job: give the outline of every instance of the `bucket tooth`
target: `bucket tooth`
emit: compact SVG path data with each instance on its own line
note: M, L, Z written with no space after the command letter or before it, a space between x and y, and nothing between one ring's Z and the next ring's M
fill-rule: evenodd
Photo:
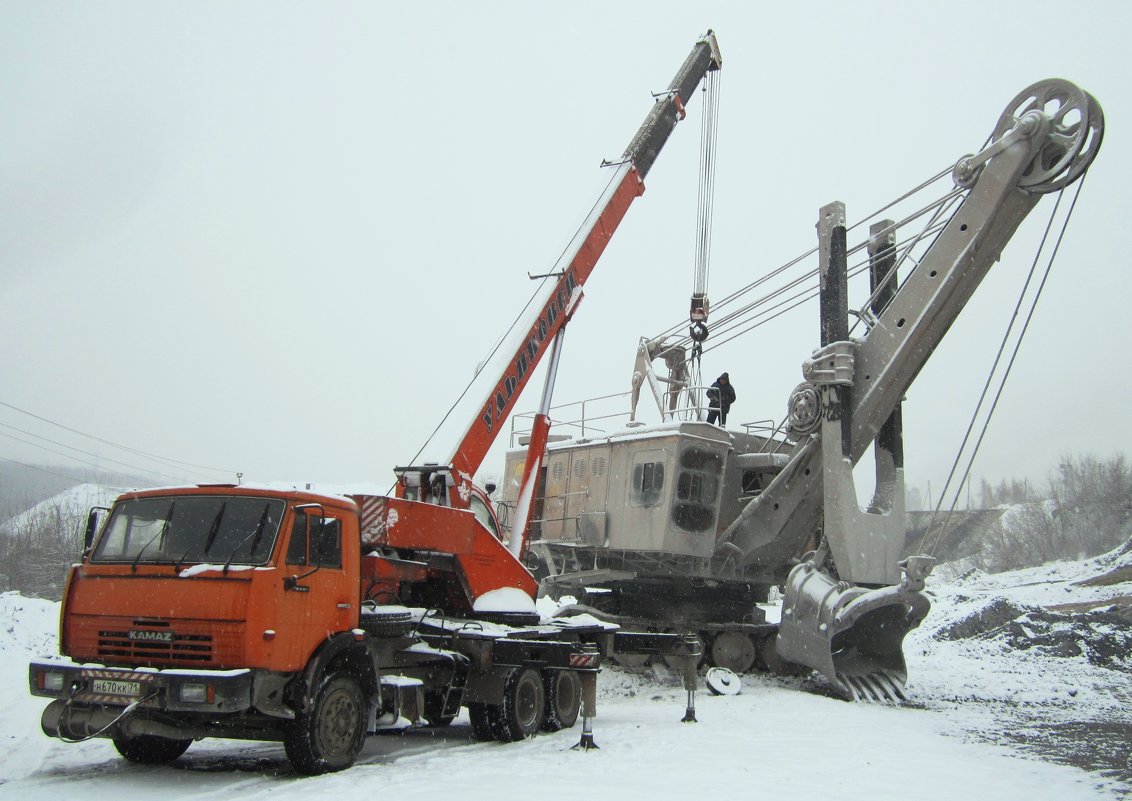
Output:
M878 672L873 679L885 689L887 694L893 702L898 702L906 700L905 696L902 691L903 682L897 680L891 675L885 672Z
M856 682L862 689L866 700L871 701L879 701L880 699L875 689L869 680L867 676L859 676L854 677Z

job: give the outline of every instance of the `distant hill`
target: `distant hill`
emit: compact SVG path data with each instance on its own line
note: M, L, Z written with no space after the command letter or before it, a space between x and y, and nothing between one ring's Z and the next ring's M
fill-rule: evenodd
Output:
M124 490L152 486L159 482L135 476L51 466L36 467L0 461L0 591L17 590L27 595L56 599L60 597L67 566L79 559L82 552L86 518L90 506L106 506Z
M133 488L154 486L160 483L156 478L80 468L72 468L54 465L26 465L0 459L0 523L10 519L61 492L84 484Z
M85 483L65 489L10 518L0 521L0 536L12 536L20 532L25 532L44 525L70 524L85 520L90 508L96 506L109 507L115 498L130 488L113 487L102 484Z

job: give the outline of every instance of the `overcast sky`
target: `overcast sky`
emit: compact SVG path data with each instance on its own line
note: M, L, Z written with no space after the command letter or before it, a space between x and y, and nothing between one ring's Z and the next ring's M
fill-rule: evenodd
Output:
M142 467L176 478L391 483L393 466L413 458L533 290L527 274L548 271L605 184L602 158L616 159L701 33L716 30L723 56L710 295L719 298L815 245L814 224L821 205L842 199L851 222L980 147L1012 96L1041 78L1066 77L1095 95L1106 111L1107 135L974 472L977 478L1027 477L1042 483L1061 454L1132 452L1125 351L1132 338L1125 201L1129 161L1128 5L1122 3L986 2L671 3L19 2L0 0L0 401L0 457L27 463ZM586 287L586 299L568 331L556 402L627 391L638 337L656 334L685 317L692 285L700 108L696 98ZM1034 249L1016 240L908 394L905 409L908 484L939 493ZM778 419L817 337L816 306L705 356L705 375L728 371L739 392L732 420ZM43 422L12 407L112 443L215 470L174 469ZM478 397L452 417L462 428L477 409ZM446 460L451 438L423 455ZM540 379L518 407L535 407ZM501 472L502 456L496 451L484 470ZM1033 214L1044 225L1049 198Z

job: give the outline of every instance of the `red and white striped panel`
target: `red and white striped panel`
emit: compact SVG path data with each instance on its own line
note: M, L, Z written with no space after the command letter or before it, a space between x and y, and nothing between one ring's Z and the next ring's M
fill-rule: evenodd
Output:
M599 657L597 654L571 654L569 658L571 668L591 668L597 665Z
M372 545L377 544L383 540L386 533L386 498L382 496L364 496L360 505L361 540L364 545Z

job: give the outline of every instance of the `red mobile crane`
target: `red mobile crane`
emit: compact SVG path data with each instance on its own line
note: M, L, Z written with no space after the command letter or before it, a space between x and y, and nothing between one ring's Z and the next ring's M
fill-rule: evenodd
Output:
M704 73L720 67L719 49L710 30L693 48L667 92L660 96L617 167L615 179L595 212L558 282L448 466L399 467L396 497L350 496L228 485L203 485L126 493L108 510L91 510L82 562L70 569L61 607L60 658L36 660L28 667L31 694L52 699L40 718L44 733L70 741L110 737L126 759L153 764L177 759L195 739L210 737L283 741L290 762L303 774L339 770L354 764L367 734L413 722L446 726L464 705L479 739L513 740L574 725L584 703L582 746L590 746L598 651L613 649L616 626L542 621L536 613L514 611L516 592L531 602L538 587L520 560L522 538L511 553L498 538L499 526L483 492L470 481L535 366L554 341L556 355L583 285L630 203L643 192L644 178ZM534 454L544 451L554 368L551 364Z
M510 550L517 559L525 552L531 499L550 430L549 410L565 328L581 299L583 286L632 202L644 192L644 180L677 123L685 117L685 105L707 73L721 68L722 60L714 33L710 30L697 42L665 92L661 94L615 166L616 172L564 258L565 267L481 408L461 439L448 465L398 466L398 498L428 499L460 508L478 507L491 508L485 496L471 479L498 436L527 382L549 349L551 354L542 400L531 431L512 536Z

